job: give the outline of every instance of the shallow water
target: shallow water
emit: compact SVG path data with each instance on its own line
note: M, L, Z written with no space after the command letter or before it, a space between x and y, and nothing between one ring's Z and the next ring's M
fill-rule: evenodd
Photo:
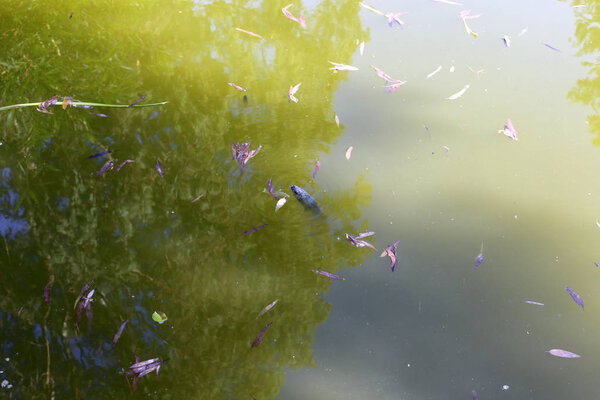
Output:
M159 373L142 377L134 397L241 399L469 399L473 389L483 398L541 399L596 398L600 392L594 380L600 355L596 284L600 270L596 268L600 186L595 178L600 130L595 109L599 82L593 70L598 45L590 33L599 21L600 4L531 1L454 5L426 1L409 5L385 0L367 3L385 12L407 11L404 28L388 27L385 18L348 1L312 1L289 8L294 15L306 14L306 30L280 13L287 2L259 1L86 2L57 0L50 5L27 1L2 2L0 9L3 22L0 58L1 106L44 100L56 94L91 102L129 104L145 93L144 103L169 101L162 107L91 110L111 116L103 119L82 109L54 107L52 116L27 108L0 112L2 181L0 185L0 378L3 395L15 398L130 398L130 384L121 372L136 361L159 357L165 361ZM266 189L267 179L290 196L292 183L305 188L319 203L324 215L308 213L292 196L279 212ZM86 317L76 326L75 302L84 283L95 288L92 324ZM242 170L232 158L231 143L248 142L262 149ZM376 231L368 238L380 251L350 246L343 234ZM407 84L389 94L371 64ZM396 271L378 253L395 240L400 240ZM94 175L108 159L135 160L120 170ZM457 15L464 8L482 16L466 21L478 37L470 37ZM517 142L499 133L509 117L520 134ZM546 352L556 347L583 355L580 359L555 358ZM332 73L330 61L357 66L359 71ZM125 319L131 320L114 350L110 348L114 334ZM574 289L586 301L583 311L569 296L564 287ZM288 100L288 88L301 82L296 104ZM346 278L335 282L310 270L324 270ZM263 327L272 322L259 346L250 347ZM153 310L167 313L164 325L152 321ZM44 286L52 282L50 303L43 300ZM457 100L445 99L467 85L469 89ZM278 298L277 306L261 316L259 311ZM263 40L235 30L235 26L264 36ZM472 268L480 251L486 258L477 270ZM87 156L107 150L115 152L91 160ZM314 180L311 175L317 159L322 165ZM244 236L246 230L265 224L265 228ZM509 35L512 46L504 47L501 36ZM237 92L227 81L249 89ZM344 158L347 147L353 146L351 159ZM544 306L525 304L524 300L543 302ZM441 64L441 70L429 79L425 78ZM164 177L154 168L160 161Z

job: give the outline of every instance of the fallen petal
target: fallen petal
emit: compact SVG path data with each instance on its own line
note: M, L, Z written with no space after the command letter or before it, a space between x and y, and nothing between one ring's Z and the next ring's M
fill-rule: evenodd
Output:
M454 94L446 98L446 99L450 100L454 100L459 98L469 89L470 85L466 84L461 90Z
M264 37L260 35L250 31L235 27L237 28L234 29L240 32L245 33L252 36L260 39L264 39Z
M547 352L551 354L552 355L557 357L568 358L580 358L581 356L577 354L565 350L559 349L552 349Z
M351 146L347 148L345 154L345 158L348 160L350 160L352 154L353 148L353 146Z
M345 280L341 276L327 272L328 271L316 270L310 270L315 273L326 277L331 279L338 280Z

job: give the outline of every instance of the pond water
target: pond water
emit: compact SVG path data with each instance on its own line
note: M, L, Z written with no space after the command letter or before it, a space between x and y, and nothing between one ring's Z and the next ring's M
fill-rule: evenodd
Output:
M600 83L597 60L600 2L526 1L513 2L387 1L326 0L293 3L290 20L282 12L288 1L164 1L160 2L57 0L52 2L6 1L1 3L0 100L0 397L18 399L159 399L468 399L529 399L598 398L600 389L595 379L600 362L600 267L600 183L592 171L599 170L600 119L597 114ZM10 105L43 101L56 95L86 102L124 105L169 102L151 107L64 107L1 109ZM305 188L319 204L321 214L305 210L292 194L290 184ZM376 248L352 246L344 234L376 233L363 239ZM398 240L395 271L380 252ZM251 143L238 162L232 158L232 144ZM266 188L270 179L277 197L290 196L280 210ZM551 356L550 349L568 350L581 358ZM336 72L331 62L354 66L359 70ZM126 160L134 161L99 174L108 161L117 166ZM345 278L336 281L311 270L325 271ZM113 347L114 335L125 320L128 324ZM387 13L398 13L398 22L388 27ZM152 319L155 310L167 315L163 324ZM157 359L151 366L130 367L138 361ZM518 141L510 138L509 119L518 133ZM300 82L294 102L287 92ZM458 13L471 9L463 20Z

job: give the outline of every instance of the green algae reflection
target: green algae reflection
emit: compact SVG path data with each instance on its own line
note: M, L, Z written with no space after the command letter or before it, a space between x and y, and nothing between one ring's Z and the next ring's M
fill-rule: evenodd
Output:
M328 61L348 63L358 41L366 40L355 1L324 1L306 13L307 29L283 18L281 1L150 2L58 1L50 2L18 1L2 3L3 39L0 45L1 106L43 100L56 94L94 102L129 104L145 93L147 102L169 101L160 108L104 110L111 118L100 118L80 109L56 109L51 116L27 108L0 113L3 165L0 198L2 217L21 222L20 228L2 230L0 282L1 378L10 381L12 398L130 398L129 388L120 370L134 363L134 357L167 359L160 373L143 378L134 396L166 399L203 398L273 398L279 391L287 367L313 366L312 345L316 326L327 318L330 307L321 296L332 282L309 271L314 268L332 271L359 264L370 254L336 239L344 232L354 232L362 221L360 209L370 201L371 186L361 177L351 190L332 194L310 177L315 160L343 134L334 121L333 95L345 75L328 72ZM289 191L290 183L306 187L323 206L324 217L311 216L294 199L275 214L275 200L262 190L271 178L277 190ZM84 283L95 288L91 326L75 327L73 306ZM264 146L243 172L231 158L230 143L238 141ZM106 160L135 160L120 170L94 176ZM289 103L286 94L289 87L302 81L298 104ZM260 347L249 347L261 328L273 321ZM114 350L110 346L115 333L124 320L130 320ZM170 319L160 326L152 321L153 310L165 312ZM235 26L262 34L264 41L238 32ZM266 228L245 237L241 232L264 223ZM276 308L258 317L260 310L280 298ZM87 156L110 149L115 152L91 160ZM233 89L227 81L249 88L246 94ZM162 178L154 168L158 161L165 168ZM49 303L43 300L43 288L48 285ZM296 2L294 12L299 13L303 6Z

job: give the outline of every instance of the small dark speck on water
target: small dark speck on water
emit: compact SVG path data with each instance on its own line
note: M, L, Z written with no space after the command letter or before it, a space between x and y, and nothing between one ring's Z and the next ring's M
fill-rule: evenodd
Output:
M72 12L70 13L68 18L71 19L73 17L74 13L75 12Z

